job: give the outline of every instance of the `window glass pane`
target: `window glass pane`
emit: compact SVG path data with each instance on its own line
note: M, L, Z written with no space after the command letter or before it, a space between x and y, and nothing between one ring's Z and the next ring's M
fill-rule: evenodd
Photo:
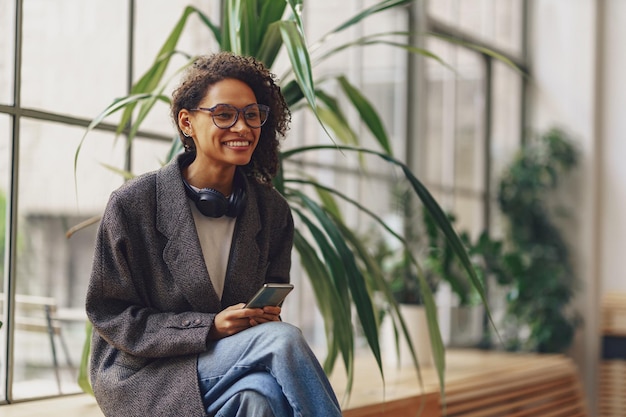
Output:
M522 88L522 82L520 74L504 63L494 61L493 72L493 88L492 92L493 98L492 139L491 149L492 167L493 174L492 181L495 185L503 170L511 161L521 142L520 134L521 114L521 105L520 96Z
M20 165L18 183L19 193L16 291L20 297L17 301L16 321L31 325L16 326L13 370L14 374L13 398L20 399L80 391L75 382L85 334L84 298L91 268L96 229L95 224L77 232L68 239L65 232L80 222L100 215L111 191L122 183L121 177L101 165L102 161L117 167L122 167L124 147L121 141L115 142L113 134L94 132L87 137L80 154L77 173L77 189L74 185L74 154L85 129L27 119L21 122ZM49 337L47 321L50 316L57 319L52 342Z
M423 139L422 152L419 153L421 160L419 165L425 182L441 184L442 180L442 167L440 162L442 159L442 151L444 128L444 108L443 104L444 94L444 88L447 81L428 70L425 89L428 100L428 105L424 110L427 114L425 130L425 135Z
M7 115L0 114L0 293L4 293L5 275L5 251L7 248L6 235L6 231L7 220L6 216L10 174L10 144L11 132L10 123L11 119ZM6 356L6 326L4 323L0 329L0 402L6 399L5 396L6 389L5 384L6 365L4 359ZM0 321L6 323L7 318L3 312L4 305L0 302Z
M493 28L492 33L486 33L485 38L492 41L498 46L518 56L522 56L523 36L523 0L509 0L505 1L497 0L490 0L494 3L491 8L493 11L491 18L493 23Z
M475 240L485 228L483 212L483 203L479 195L474 195L456 194L454 200L454 207L452 210L456 217L455 229L459 232L468 232L472 240Z
M13 63L14 65L15 23L15 2L12 0L0 0L0 104L12 104L14 70Z
M446 24L471 35L471 36L489 44L513 54L520 55L522 46L523 0L430 0L428 4L428 11L430 16Z
M135 36L134 83L150 68L154 62L162 46L181 17L186 7L191 5L200 10L210 18L215 25L220 21L218 11L220 2L214 1L192 0L135 0ZM188 19L176 48L179 51L192 56L220 51L209 28L200 20L196 14L191 14ZM158 101L148 116L142 124L142 129L160 134L169 134L173 129L168 104ZM170 97L173 90L177 86L178 78L175 72L187 63L188 58L182 54L178 54L173 57L162 81L167 84L163 91L164 96Z
M453 108L451 108L451 94L454 88L454 73L440 63L433 59L424 59L424 91L426 97L420 102L424 104L418 107L417 111L425 111L425 126L421 129L424 133L422 140L419 165L420 174L429 185L440 185L444 182L443 173L446 167L442 165L444 149L448 147L452 139L453 115ZM431 39L426 42L426 49L448 62L449 56L452 52L448 44L435 39Z
M455 102L456 110L454 149L454 187L472 190L483 190L484 180L483 170L485 162L484 147L484 113L485 109L484 84L484 72L483 62L478 55L461 48L456 48L457 58L456 60L461 76L457 78L456 85Z
M24 27L22 81L22 102L25 107L33 107L53 112L85 117L95 117L116 97L122 96L126 92L127 66L127 0L96 0L80 2L73 0L24 0Z
M132 173L136 175L157 169L167 162L166 158L172 144L172 142L152 139L138 138L133 139L132 164Z

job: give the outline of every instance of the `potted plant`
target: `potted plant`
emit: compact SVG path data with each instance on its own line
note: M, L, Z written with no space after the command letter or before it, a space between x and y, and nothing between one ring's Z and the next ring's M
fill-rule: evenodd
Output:
M457 259L453 248L439 228L429 211L424 207L415 210L410 191L406 189L397 193L396 200L403 213L404 233L411 247L403 247L391 240L380 238L372 245L375 249L374 256L381 266L395 300L399 305L400 315L406 322L411 343L415 349L420 363L432 365L432 352L424 305L424 290L421 286L419 276L423 276L430 292L435 294L442 283L446 283L458 300L458 305L439 306L439 320L445 317L450 322L446 324L449 328L471 312L474 326L478 330L472 339L477 345L482 334L482 315L480 310L474 311L480 292L474 288L462 266ZM406 365L411 359L409 343L400 339L396 327L392 325L394 311L385 311L388 305L384 305L382 315L388 318L382 322L382 339L392 343L387 343L385 350L389 361L398 365ZM460 238L471 257L474 249L467 233L461 233ZM477 276L482 279L484 272L480 265L471 260ZM409 250L418 254L419 265L411 261ZM463 338L457 337L452 343L458 345L469 345L468 341L458 342ZM447 218L451 225L455 223L455 217L448 212ZM466 332L464 327L454 329L455 334Z
M323 80L314 80L312 60L321 61L350 47L379 44L403 48L410 52L436 57L407 43L389 41L389 36L398 36L395 32L369 35L347 44L324 49L326 39L355 25L368 17L392 8L407 6L412 0L384 0L367 7L331 31L317 42L313 58L304 36L301 18L301 1L254 1L230 0L224 2L222 22L218 25L196 8L188 6L156 57L154 63L134 85L128 96L115 100L90 124L85 135L112 113L123 110L118 133L125 133L130 145L146 116L157 101L170 101L162 94L168 82L163 77L173 55L181 54L175 47L190 15L198 16L223 50L255 56L271 69L280 50L284 50L289 58L290 66L281 82L281 88L291 108L312 112L332 139L327 145L305 146L281 152L281 161L296 158L305 153L325 151L374 155L400 170L410 185L411 190L423 203L461 261L474 285L481 286L462 243L445 215L430 193L403 162L393 157L390 144L380 117L362 93L342 74L334 78L349 103L361 117L361 121L377 141L378 148L362 148L354 139L358 137L342 111L338 100L320 88ZM380 294L396 312L398 307L380 269L356 234L344 221L336 203L338 199L353 205L372 218L379 227L387 231L404 246L409 246L402 234L394 233L381 218L337 189L326 187L309 176L296 174L282 169L275 180L275 187L286 197L303 229L295 232L294 246L313 287L318 306L325 323L329 351L323 366L327 372L331 371L338 358L342 358L348 378L349 393L353 374L354 342L353 307L365 338L382 372L378 323L372 299L374 293ZM424 277L418 274L428 318L428 326L432 341L434 360L443 389L444 353L436 319L436 309L432 294ZM319 198L314 199L301 191L303 184L313 187ZM168 158L180 151L180 142L175 138ZM419 265L412 253L407 250L407 262ZM400 334L408 334L402 319L398 323ZM81 385L88 388L86 373L81 372ZM84 371L89 348L86 343L83 364ZM75 160L78 164L79 146Z
M528 350L542 352L564 352L572 343L575 331L581 320L580 316L571 310L569 305L577 286L566 243L555 222L556 215L563 214L562 207L557 207L550 198L554 196L565 175L571 172L577 162L577 152L571 140L564 131L554 128L531 139L519 152L503 174L499 184L498 203L506 221L505 250L501 249L501 254L491 262L500 273L496 274L499 283L507 289L506 321L512 325L506 329L505 338L506 348L510 350ZM526 329L525 335L520 329Z

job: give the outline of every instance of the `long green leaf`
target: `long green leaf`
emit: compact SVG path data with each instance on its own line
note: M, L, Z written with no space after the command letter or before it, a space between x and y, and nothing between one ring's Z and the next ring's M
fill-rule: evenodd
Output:
M300 29L294 21L281 21L279 25L280 32L298 85L314 114L322 127L331 140L333 139L318 114L315 91L309 54L305 41Z
M129 146L139 130L143 122L158 100L170 105L170 98L162 93L168 86L170 81L179 75L179 74L193 63L194 58L188 56L188 62L183 66L177 69L161 86L154 90L154 93L148 98L142 102L140 109L135 120L132 125L127 137L128 145Z
M295 80L291 80L281 87L281 91L289 107L293 110L296 106L304 97L303 91Z
M159 85L172 57L175 53L177 44L188 19L190 15L197 12L197 9L191 6L187 6L173 29L159 51L154 63L140 79L131 89L130 94L138 94L150 92ZM118 133L130 122L134 108L134 103L126 107L118 128Z
M256 54L256 58L265 64L269 69L272 66L280 50L283 45L278 22L275 22L270 25L264 33L261 44Z
M339 76L338 80L344 92L357 110L361 118L380 145L389 155L393 154L389 139L378 113L364 95L348 81L345 76Z
M343 358L347 376L346 389L346 395L349 396L353 383L354 376L353 345L354 332L352 327L351 316L344 313L345 301L339 297L324 263L318 257L314 249L300 233L296 232L294 239L294 245L300 256L300 260L309 278L317 300L328 300L328 303L318 303L324 322L328 350L324 364L324 370L327 374L331 373L339 353ZM327 243L315 240L316 244L328 247ZM310 227L316 227L308 220L306 224Z
M309 180L287 178L283 181L286 183L293 183L307 185L312 185L317 191L322 190L327 193L331 193L338 196L355 207L360 211L366 214L373 219L388 233L406 246L408 246L408 244L403 237L393 230L382 218L365 206L345 194L334 188L328 187L316 182ZM330 208L330 212L334 215L336 215L334 208Z
M324 104L327 108L327 109L322 106L318 107L319 111L319 115L322 120L336 135L339 140L343 143L357 145L358 143L358 136L350 126L347 119L338 103L336 98L330 96L320 89L316 90L316 95L320 102Z
M525 77L529 76L528 70L519 66L515 63L505 56L490 49L480 45L450 36L431 32L428 32L427 35L435 37L446 41L450 43L462 46L476 51L493 58L504 63Z
M280 21L279 26L280 32L297 82L304 96L311 107L315 110L316 106L315 91L309 54L303 36L294 21Z
M400 313L392 292L382 277L382 273L376 263L367 255L367 251L344 223L339 218L333 214L337 219L336 223L344 236L353 246L363 262L367 265L367 269L374 272L371 276L376 284L375 288L383 294L395 314L392 316L394 327L399 326L407 342L418 373L419 381L423 384L418 361L411 341L408 335L408 330ZM334 194L353 205L376 221L386 231L400 241L408 252L410 244L404 238L389 227L385 221L366 207L337 190L309 180L291 179L285 179L285 183L311 184L315 189ZM440 333L437 337L438 330L431 339L431 344L433 356L443 369L445 369L445 353ZM429 333L431 332L430 327L439 328L433 310L427 310L427 318L429 322ZM411 261L418 270L418 276L424 276L417 261L409 251L408 253ZM420 284L424 291L431 293L431 289L422 278ZM398 340L396 330L396 345ZM331 214L335 211L331 210Z
M303 0L286 0L291 10L293 19L297 25L298 30L304 35L304 30L302 20L302 16Z
M343 120L338 117L337 113L323 106L318 106L317 110L317 114L320 120L334 133L334 137L340 142L346 144L358 145L358 140L357 136L350 126L343 123Z
M351 324L350 298L348 292L348 287L345 270L339 255L335 250L322 231L297 208L293 208L294 211L308 228L316 244L322 253L327 267L330 273L332 287L329 291L334 291L337 297L333 307L333 314L337 314L331 320L337 319L333 326L332 339L336 342L342 356L347 375L347 385L346 392L350 393L353 382L354 366L354 333ZM324 366L325 372L330 373L334 366L336 354L333 343ZM311 281L317 278L312 276ZM320 216L316 216L318 221Z
M287 3L283 1L263 1L260 15L256 24L257 30L256 36L258 40L257 46L253 52L255 56L269 68L273 66L275 60L282 45L282 42L278 28L277 22L280 21L285 12Z
M314 188L323 206L325 211L330 213L336 220L342 223L344 222L342 213L337 204L331 193L323 188Z
M84 341L82 354L81 357L81 362L79 368L79 373L78 377L77 382L80 388L87 394L94 395L93 390L91 386L89 375L89 361L91 349L91 341L92 331L93 327L90 321L87 321L85 328L85 332L86 336Z
M214 38L219 45L221 45L222 41L222 37L221 30L217 25L213 23L209 17L204 14L201 10L197 9L195 9L196 12L201 20L209 29L213 34Z
M242 54L248 56L254 56L258 50L258 46L261 41L261 29L259 25L260 20L257 14L258 0L242 0L244 6L242 12L242 25L239 29L242 42Z
M326 51L322 54L315 57L313 64L314 66L335 55L343 51L356 46L367 46L384 45L391 46L403 49L411 53L421 55L427 58L432 59L449 69L454 70L454 68L445 62L442 58L428 50L413 45L408 43L384 39L385 37L392 36L409 36L411 32L386 32L365 36L357 39L337 46L331 49Z
M389 305L390 313L392 313L392 324L394 329L395 341L399 354L399 348L398 327L402 333L409 349L409 353L416 369L419 385L423 390L424 384L418 357L412 342L407 325L399 309L399 306L380 268L380 265L375 261L361 241L346 224L340 221L337 224L342 234L364 265L364 269L371 282L372 288L380 294L382 294L385 302ZM431 336L431 346L433 354L433 358L445 358L445 350L439 334L435 333L434 338ZM431 327L438 329L437 315L431 309L426 315L429 328L429 333ZM432 295L430 287L427 285L421 289ZM445 361L439 365L445 369ZM381 375L384 384L384 375L381 371ZM425 406L423 400L420 408Z
M74 159L74 175L76 178L78 159L79 155L87 135L107 117L125 108L130 104L136 103L143 100L150 98L151 94L137 94L121 98L115 100L96 117L90 122L83 135L75 152Z
M242 4L242 0L226 0L224 8L224 16L225 16L223 29L227 33L224 33L224 44L221 45L223 49L239 55L243 54L242 41L240 34L242 13L241 14Z
M384 0L369 7L363 10L338 26L326 34L310 48L313 50L323 43L332 36L356 24L373 15L386 10L410 4L414 0Z
M336 292L333 287L330 275L324 264L319 258L315 250L303 236L300 230L296 229L294 235L294 245L300 256L300 261L308 276L311 277L311 285L317 299L336 298ZM329 351L331 349L333 317L333 308L337 303L320 303L318 307L323 318Z
M362 326L363 332L373 354L382 373L382 362L378 334L378 325L372 302L372 298L368 290L363 276L355 263L354 254L346 244L342 236L338 233L336 224L332 220L323 210L319 205L302 193L301 198L309 210L314 213L340 256L344 266L348 281L351 296L353 300Z

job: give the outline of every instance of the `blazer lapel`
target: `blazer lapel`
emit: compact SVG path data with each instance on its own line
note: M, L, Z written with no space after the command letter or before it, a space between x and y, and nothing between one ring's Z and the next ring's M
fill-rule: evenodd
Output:
M210 281L206 267L196 229L182 181L180 166L180 159L188 155L181 155L157 173L157 196L156 219L157 229L168 238L163 254L163 258L169 269L175 282L191 305L195 310L204 312L213 311L219 307L221 303Z
M260 253L257 243L256 237L261 228L257 197L254 188L250 186L246 177L245 184L247 198L246 205L243 211L238 217L231 248L221 306L226 307L246 300L240 299L241 295L254 291L264 282L265 277L261 276L258 268Z

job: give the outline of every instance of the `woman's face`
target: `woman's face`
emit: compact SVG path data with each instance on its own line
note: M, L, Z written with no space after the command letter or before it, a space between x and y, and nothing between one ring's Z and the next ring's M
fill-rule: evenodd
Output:
M243 114L239 113L237 121L232 127L225 129L217 127L213 121L212 113L207 111L190 111L190 109L184 109L179 116L179 122L184 132L191 132L197 151L196 162L201 162L209 164L214 168L227 168L239 165L246 165L250 160L259 140L261 128L251 128L245 123ZM251 88L245 83L236 79L225 79L210 86L204 98L200 102L197 108L212 108L219 104L229 104L241 109L250 104L256 103L256 98Z

